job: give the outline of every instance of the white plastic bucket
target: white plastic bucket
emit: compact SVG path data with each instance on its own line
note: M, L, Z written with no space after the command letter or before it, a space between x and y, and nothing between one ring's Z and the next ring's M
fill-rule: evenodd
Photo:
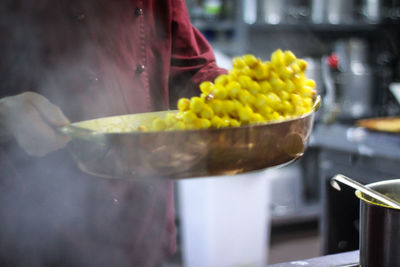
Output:
M178 197L181 226L182 253L184 266L190 267L266 266L269 247L270 221L270 189L266 170L254 173L231 176L183 180L178 182Z

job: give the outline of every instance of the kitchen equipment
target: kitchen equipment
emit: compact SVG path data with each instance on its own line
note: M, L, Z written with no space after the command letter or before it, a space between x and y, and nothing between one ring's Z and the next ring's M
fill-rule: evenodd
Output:
M286 2L285 10L286 8L285 15L285 21L289 24L306 23L306 20L308 20L310 16L310 7L309 0L306 1L302 0L294 0L290 1Z
M335 43L334 54L338 59L338 68L329 67L326 59L323 63L322 74L326 91L326 97L324 97L324 106L334 114L335 119L344 120L360 119L372 115L374 94L373 89L373 74L368 62L368 46L365 40L360 38L348 38L350 39L339 40Z
M311 19L313 23L317 24L326 23L326 13L327 11L326 0L312 0L311 9Z
M307 62L306 76L310 79L314 80L316 84L316 89L318 93L318 94L322 94L324 89L323 87L322 70L321 62L321 58L320 58L307 57L303 59Z
M243 0L241 8L243 9L243 21L248 24L252 24L256 23L259 11L257 10L261 10L258 7L258 0Z
M158 177L170 179L235 174L247 172L286 164L302 156L306 147L312 129L315 112L320 107L320 96L315 99L313 111L300 117L285 121L229 128L198 130L150 132L108 133L102 133L91 130L89 126L99 120L128 119L137 125L149 125L154 118L165 116L166 112L147 113L105 118L75 123L59 128L62 133L72 138L68 148L82 171L101 177L116 178L145 178Z
M333 24L350 24L354 22L354 15L355 17L354 7L355 5L354 0L313 0L311 4L311 22L318 24L326 23Z
M354 4L355 6L354 0L327 0L327 22L331 24L350 24L354 22Z
M221 14L221 13L223 6L222 0L203 0L203 4L204 14L207 19L217 19Z
M399 253L400 249L400 210L392 208L383 204L379 204L373 199L359 191L355 193L360 200L360 265L364 267L373 267L377 266L384 267L396 267L400 266L400 257ZM400 179L393 179L370 184L367 187L396 199L400 199Z
M344 54L340 55L339 62L339 68L342 68L338 80L338 95L341 108L341 113L342 117L353 118L358 118L370 115L372 109L373 89L372 72L368 63L368 45L363 39L355 38L351 38L344 42Z
M230 176L225 176L221 178L209 177L202 179L188 179L176 181L180 217L180 231L182 254L182 266L226 267L253 266L264 266L268 259L270 238L271 212L268 205L272 199L269 170Z
M321 58L315 57L307 57L303 59L307 62L307 66L305 74L306 74L306 77L315 81L317 94L322 95L324 94L324 89L325 91L322 73L322 69ZM320 112L316 114L315 121L319 122L321 118L321 112Z
M367 22L372 23L378 23L381 21L382 13L382 0L364 0L363 6L362 9L362 14Z
M377 118L373 118L360 120L356 121L356 125L360 127L363 127L370 130L383 132L396 133L400 133L400 117L381 117Z
M286 2L285 0L262 0L261 3L262 3L263 17L263 22L264 22L268 24L278 24L283 22L285 18Z
M389 87L391 93L392 93L396 100L399 105L400 103L400 83L396 82L389 84Z
M361 192L362 192L363 196L367 196L370 198L376 199L384 204L388 205L389 207L394 208L400 209L400 203L378 192L373 189L367 187L350 178L340 174L338 174L333 177L331 181L331 185L336 189L339 191L341 190L340 185L336 182L340 182L349 186Z
M360 232L359 236L360 256L360 266L367 267L396 267L400 266L400 257L398 253L400 246L398 241L400 237L400 202L400 180L387 180L374 183L364 186L349 178L339 174L333 177L331 181L332 186L336 188L339 185L335 182L338 181L357 189L356 195L360 200Z

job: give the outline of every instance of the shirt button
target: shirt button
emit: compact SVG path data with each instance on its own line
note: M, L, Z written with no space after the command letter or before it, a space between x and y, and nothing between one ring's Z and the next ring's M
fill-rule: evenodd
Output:
M139 74L143 73L143 72L145 68L145 66L140 64L138 64L136 68L136 73Z
M86 17L87 16L83 13L79 14L78 14L76 18L78 21L83 21Z
M89 80L90 85L91 84L95 84L99 82L99 78L97 77L90 77Z
M82 12L77 12L71 16L73 17L73 18L78 21L84 21L86 18L86 14Z
M138 17L143 15L144 13L143 9L139 8L136 8L135 11L135 16Z

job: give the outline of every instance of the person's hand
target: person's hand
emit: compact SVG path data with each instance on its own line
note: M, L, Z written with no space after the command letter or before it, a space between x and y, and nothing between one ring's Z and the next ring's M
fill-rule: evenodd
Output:
M56 133L54 127L65 125L69 123L69 121L60 109L43 96L39 94L31 92L26 92L15 96L7 97L0 99L0 108L1 130L14 138L20 146L31 156L43 156L48 153L64 147L68 143L69 138Z

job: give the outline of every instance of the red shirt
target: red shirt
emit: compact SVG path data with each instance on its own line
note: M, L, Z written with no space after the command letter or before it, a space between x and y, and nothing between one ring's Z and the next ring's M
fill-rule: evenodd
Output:
M217 67L211 47L200 33L190 23L184 0L88 0L84 1L72 0L13 0L0 3L0 97L18 94L29 90L38 92L60 107L72 122L106 116L167 109L174 106L179 97L199 94L197 85L204 80L211 80L226 71ZM28 157L13 141L2 145L0 152L0 214L2 221L0 228L0 266L47 266L61 262L71 262L71 266L151 266L175 249L175 234L173 208L173 186L171 182L157 180L149 181L112 181L87 176L79 171L64 150L55 152L43 158Z

